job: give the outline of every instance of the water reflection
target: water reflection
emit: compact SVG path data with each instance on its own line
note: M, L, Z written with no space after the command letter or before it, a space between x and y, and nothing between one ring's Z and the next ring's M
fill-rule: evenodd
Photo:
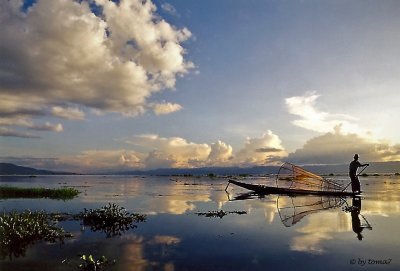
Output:
M290 246L291 250L320 254L326 253L323 247L324 242L334 239L336 234L348 232L352 230L355 233L358 240L364 239L362 233L364 229L373 230L365 215L362 214L362 198L358 196L351 198L328 196L302 195L302 196L277 195L260 195L253 193L239 194L233 198L228 194L229 201L247 201L251 208L263 208L268 223L271 224L274 220L274 214L278 213L281 223L286 227L294 227L297 235L293 237ZM351 201L351 205L347 202Z
M287 227L291 227L297 223L306 216L315 213L333 208L341 207L344 203L345 199L340 197L318 196L311 196L298 196L294 197L288 196L279 196L277 200L277 210L281 219L282 223Z
M361 197L353 197L352 201L352 205L351 207L347 206L348 207L344 209L351 213L352 229L357 236L357 239L361 241L363 238L362 231L366 228L372 231L372 227L368 221L365 217L361 212L362 210L362 202Z
M175 236L161 235L157 235L148 240L143 236L131 236L124 236L120 241L124 260L124 262L119 264L119 267L123 270L137 271L146 270L150 267L162 266L164 270L174 270L174 266L172 262L168 260L171 256L171 249L180 243L181 239ZM147 250L151 250L154 255L158 258L158 262L153 260L147 255ZM165 258L166 262L162 262Z
M12 261L0 260L0 270L27 270L35 264L42 263L44 270L68 270L59 264L64 258L72 259L78 253L103 255L118 262L109 270L265 270L266 266L279 270L311 270L329 266L326 270L348 269L350 259L356 257L384 257L399 258L397 250L400 239L395 232L400 219L399 179L370 178L362 180L365 193L362 198L351 198L339 199L310 196L295 197L272 195L239 194L245 190L235 190L228 198L225 192L226 180L201 178L197 179L186 178L171 180L165 177L148 177L144 178L124 177L74 176L58 180L58 177L35 178L33 186L56 187L60 185L73 186L85 191L77 198L67 202L44 200L0 200L0 210L44 209L48 212L60 212L79 213L85 208L97 208L113 202L126 207L128 211L147 215L147 221L135 229L109 239L101 232L81 231L80 221L66 221L59 224L75 236L63 246L38 243L28 247L26 255ZM221 219L196 215L195 213L222 210L228 214ZM25 179L13 185L27 186L29 180ZM390 266L393 271L400 266L394 260ZM246 211L246 215L235 215L234 211ZM357 241L362 235L362 242ZM309 266L306 261L313 262Z
M311 253L316 254L323 254L327 252L323 245L328 241L333 240L340 233L345 233L351 231L351 222L346 214L338 209L347 203L346 199L342 198L328 197L302 197L302 199L296 199L292 212L293 216L289 216L290 220L282 220L286 226L292 226L309 216L305 221L306 222L295 230L299 234L293 238L290 245L291 250ZM303 201L303 205L298 203Z

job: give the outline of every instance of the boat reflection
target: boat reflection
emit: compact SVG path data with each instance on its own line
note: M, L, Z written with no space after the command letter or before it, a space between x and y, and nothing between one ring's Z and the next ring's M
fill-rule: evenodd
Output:
M339 222L339 228L333 229L336 224L332 223L329 231L344 232L352 230L355 233L358 240L362 240L363 236L362 233L364 229L372 230L372 227L368 221L362 213L362 198L359 196L355 196L351 199L344 197L313 195L296 196L286 195L278 195L276 198L276 210L282 223L286 227L292 227L309 215L324 212L327 217L333 212L327 213L332 210L341 208L338 214ZM258 199L262 200L272 196L252 192L250 193L240 194L231 199L229 193L227 193L229 201L232 201ZM346 213L350 213L351 217L351 226L347 227L345 225L350 224L350 221L346 219ZM311 227L316 231L321 225L320 220L315 227ZM308 224L305 227L310 227L313 225L308 225L309 223L313 224L309 218ZM323 223L325 229L330 223ZM351 200L351 205L347 202ZM300 230L300 231L304 230L304 226ZM343 221L343 218L349 222Z

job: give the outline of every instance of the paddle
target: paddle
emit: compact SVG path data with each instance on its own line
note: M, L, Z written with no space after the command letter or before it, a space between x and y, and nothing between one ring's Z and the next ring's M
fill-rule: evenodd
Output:
M367 163L364 167L356 176L357 177L370 165L368 164ZM347 186L342 190L342 192L346 190L347 188L351 183L350 181Z

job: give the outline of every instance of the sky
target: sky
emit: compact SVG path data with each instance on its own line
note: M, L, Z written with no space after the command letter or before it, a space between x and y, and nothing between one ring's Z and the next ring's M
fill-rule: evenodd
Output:
M287 161L299 164L331 164L348 163L357 152L362 162L400 161L400 132L395 118L399 116L400 60L400 1L282 1L222 0L216 1L158 0L150 1L128 0L113 1L103 0L41 0L33 1L9 0L0 3L0 161L41 168L85 172L182 167L271 165Z

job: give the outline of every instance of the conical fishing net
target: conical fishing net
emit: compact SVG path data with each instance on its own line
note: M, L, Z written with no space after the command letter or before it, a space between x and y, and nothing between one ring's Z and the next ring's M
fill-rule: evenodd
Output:
M310 172L298 166L285 162L280 168L277 175L276 180L276 186L280 188L290 189L297 190L320 191L343 191L343 184L341 184L332 180L326 179L320 176Z

